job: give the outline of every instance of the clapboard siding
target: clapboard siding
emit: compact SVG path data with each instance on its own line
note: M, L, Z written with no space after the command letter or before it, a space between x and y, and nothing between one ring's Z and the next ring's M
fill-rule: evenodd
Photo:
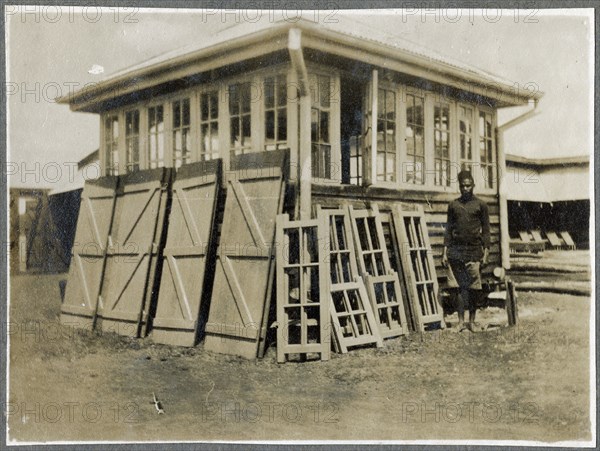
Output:
M447 215L447 208L450 201L458 197L458 193L443 193L439 192L399 190L384 188L364 187L345 185L336 185L312 184L312 205L319 205L324 208L334 208L344 205L351 205L356 208L368 208L371 203L377 203L385 221L389 221L389 211L401 204L412 205L416 204L421 205L424 210L437 273L442 285L445 281L446 271L441 265L441 258ZM490 228L491 242L489 264L483 273L489 273L496 266L501 265L500 242L500 222L498 198L494 195L482 195L476 194L479 198L487 203L490 215Z

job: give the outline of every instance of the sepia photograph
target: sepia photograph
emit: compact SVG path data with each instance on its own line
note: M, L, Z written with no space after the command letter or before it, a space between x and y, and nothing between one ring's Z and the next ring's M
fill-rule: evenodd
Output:
M594 189L595 9L534 9L535 3L503 7L435 8L408 4L386 9L351 9L335 2L291 5L257 2L248 7L199 3L196 8L157 2L151 6L4 5L6 156L6 306L1 322L5 383L3 400L4 445L188 444L349 444L596 447L596 350Z

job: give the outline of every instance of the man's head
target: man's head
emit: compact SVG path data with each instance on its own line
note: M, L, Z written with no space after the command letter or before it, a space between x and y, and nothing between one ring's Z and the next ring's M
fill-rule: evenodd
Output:
M470 171L462 170L458 175L459 188L463 199L467 199L471 198L473 194L474 184L474 180L472 175Z

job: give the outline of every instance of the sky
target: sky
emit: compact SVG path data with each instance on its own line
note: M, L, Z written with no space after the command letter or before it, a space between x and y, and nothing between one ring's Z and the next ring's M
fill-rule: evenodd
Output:
M8 127L8 170L10 186L27 186L52 187L70 177L74 163L99 147L99 120L96 114L71 112L68 106L57 104L54 99L90 82L96 82L112 73L191 43L198 43L217 32L244 22L263 23L284 18L282 11L241 11L237 13L212 10L145 10L121 7L111 9L46 6L6 6L7 70L6 96ZM285 17L290 21L299 16L320 22L343 21L347 15L367 26L371 26L517 83L519 87L534 86L545 93L538 107L538 115L506 133L505 152L533 158L591 155L593 147L593 10L488 10L484 16L482 10L409 10L349 11L289 11ZM500 124L519 112L514 109L499 112ZM104 74L87 73L94 65L103 66Z

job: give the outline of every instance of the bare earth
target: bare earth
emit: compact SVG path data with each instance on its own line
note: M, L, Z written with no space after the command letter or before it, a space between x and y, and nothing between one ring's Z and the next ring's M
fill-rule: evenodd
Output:
M483 439L554 441L591 439L589 409L589 336L590 298L546 293L519 293L520 323L516 328L491 328L485 331L456 333L451 328L386 341L383 349L367 348L332 357L331 361L277 364L273 347L264 360L250 361L203 351L201 346L192 349L155 345L149 339L133 340L110 333L99 334L76 330L59 324L60 300L58 282L64 275L24 276L11 277L10 336L10 398L7 407L10 440L44 442L48 441L237 440L354 440ZM504 310L489 309L479 314L480 323L507 322ZM160 415L152 402L154 391L166 413Z

